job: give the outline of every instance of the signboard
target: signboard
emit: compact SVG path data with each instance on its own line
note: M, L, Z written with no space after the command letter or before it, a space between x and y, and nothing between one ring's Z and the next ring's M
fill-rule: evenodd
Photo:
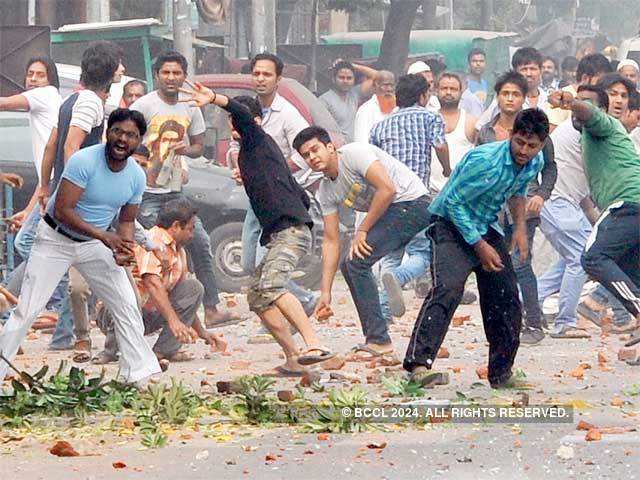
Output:
M594 37L598 34L599 30L599 23L597 19L592 17L577 17L574 23L573 34L574 38L590 38Z

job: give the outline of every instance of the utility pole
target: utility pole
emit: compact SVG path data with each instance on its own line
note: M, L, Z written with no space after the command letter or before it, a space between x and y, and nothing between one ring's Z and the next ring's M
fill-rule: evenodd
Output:
M87 2L87 22L91 23L106 22L110 21L110 4L109 0L91 0Z
M492 20L494 7L494 3L493 0L483 0L481 6L481 28L484 30L493 30L493 24Z
M193 50L193 38L191 26L191 0L173 0L173 33L174 49L185 57L188 63L188 76L193 76L195 70Z
M36 0L28 0L28 8L27 21L28 25L35 25L36 23Z
M276 0L251 0L251 55L254 56L259 53L267 51L272 53L276 53Z
M310 81L309 88L314 94L317 90L317 26L318 4L318 0L312 0L311 23L311 53L310 76Z

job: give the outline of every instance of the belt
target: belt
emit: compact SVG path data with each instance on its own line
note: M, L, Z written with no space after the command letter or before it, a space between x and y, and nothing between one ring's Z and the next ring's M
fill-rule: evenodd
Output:
M59 225L47 212L42 219L53 229L53 230L70 239L76 242L84 242L88 241L88 240L77 237L73 235L62 229L61 225Z

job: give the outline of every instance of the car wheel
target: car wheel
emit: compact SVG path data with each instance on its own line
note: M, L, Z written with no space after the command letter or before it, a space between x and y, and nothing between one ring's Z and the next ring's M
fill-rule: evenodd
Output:
M242 249L241 240L243 223L239 222L230 222L222 225L214 229L210 234L211 248L214 261L214 272L218 288L221 291L232 293L240 292L243 287L248 285L250 277L246 275L242 267L241 258Z

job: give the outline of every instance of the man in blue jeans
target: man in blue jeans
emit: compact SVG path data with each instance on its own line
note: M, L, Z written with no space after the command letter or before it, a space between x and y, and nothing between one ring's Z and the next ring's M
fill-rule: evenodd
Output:
M499 114L480 129L477 141L479 145L508 139L516 117L523 107L528 87L527 79L521 74L510 70L496 79L495 90ZM542 317L537 295L537 281L531 263L531 253L521 260L519 252L513 252L512 259L513 267L516 274L526 317L520 340L522 344L531 345L539 343L544 337ZM526 209L526 227L529 253L531 251L536 228L540 224L539 214L545 200L549 198L554 186L557 174L553 154L553 145L547 137L543 150L544 167L541 173L541 183L535 176L529 188ZM513 221L505 210L505 242L509 244L514 230Z
M252 83L263 114L261 125L265 132L272 137L280 149L297 183L305 189L321 177L312 172L293 147L294 138L300 131L309 126L307 122L294 105L278 94L278 87L281 80L284 64L278 56L270 53L261 53L252 58L251 65ZM242 235L242 266L246 273L253 274L267 250L260 246L258 241L262 233L262 228L253 210L249 207L244 221ZM308 315L312 315L317 299L317 295L299 286L293 281L289 281L286 288L300 301ZM251 342L266 342L271 340L270 336L259 334L252 338ZM239 177L236 171L235 177L238 181Z
M57 187L68 159L80 149L99 144L102 139L104 120L104 106L112 81L120 63L115 46L108 42L97 42L88 47L83 54L81 65L81 81L85 89L75 93L66 99L60 107L57 126L53 128L43 154L40 182L39 199L41 206L45 206L51 194ZM68 276L65 274L56 290L62 299L56 329L49 347L55 350L70 349L74 347L73 321L68 290ZM27 260L34 242L37 227L41 218L40 206L36 205L31 212L16 239L18 249L23 259ZM16 274L16 279L21 278Z
M429 90L430 86L423 75L404 75L398 81L396 87L396 103L399 110L375 125L371 132L369 142L378 147L405 165L420 178L424 185L428 188L431 169L431 148L433 147L442 166L444 176L448 177L450 173L449 152L445 137L444 123L441 116L431 113L425 108L430 97ZM406 312L401 287L426 273L430 262L430 245L425 231L421 231L404 247L392 252L381 260L383 290L380 295L384 315L389 321L391 316L400 317ZM405 254L408 260L402 261Z
M188 165L184 157L199 158L203 152L205 125L203 116L200 109L178 101L178 93L185 80L187 71L187 60L178 52L163 52L157 59L153 67L157 89L145 95L133 103L130 108L143 114L147 123L148 129L143 142L150 152L150 161L147 170L147 186L139 212L138 219L145 229L153 227L161 208L170 201L183 198L182 187L188 180ZM205 293L203 299L206 326L212 328L239 322L244 318L230 312L218 311L219 297L213 267L214 263L208 234L202 224L201 219L197 216L193 238L185 247L193 264L195 275L204 287Z
M366 352L373 357L394 356L393 344L389 335L387 322L383 316L375 279L372 272L373 265L391 252L405 247L418 233L426 228L429 222L427 188L418 176L405 165L379 148L366 143L352 143L337 149L332 142L327 131L314 125L300 132L294 142L294 146L313 170L324 174L318 193L324 220L323 255L323 270L320 299L316 307L317 311L330 309L332 287L340 257L339 226L339 207L342 205L367 214L355 233L349 253L341 266L341 271L348 285L359 316L366 343L356 346L353 350Z

